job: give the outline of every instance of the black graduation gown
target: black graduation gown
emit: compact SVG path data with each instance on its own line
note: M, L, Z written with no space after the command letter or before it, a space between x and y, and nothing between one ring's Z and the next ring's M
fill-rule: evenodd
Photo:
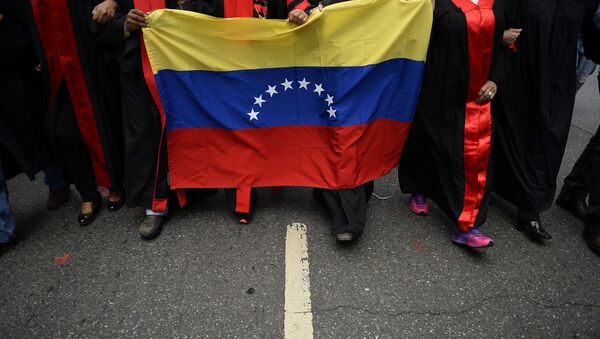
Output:
M125 197L128 207L141 207L158 211L166 211L166 202L169 194L167 168L166 138L162 137L163 128L159 111L145 82L142 66L139 31L132 32L129 38L125 36L124 25L127 13L134 8L133 0L117 0L119 9L114 18L106 25L94 24L92 30L105 58L113 60L117 63L121 91L120 96L121 100L124 144L124 175ZM166 1L166 8L176 8L176 1ZM92 0L92 5L98 5L103 0Z
M470 79L470 63L466 15L450 0L437 0L431 36L419 105L399 165L399 180L403 193L420 193L436 202L441 210L456 224L460 227L459 218L465 209L466 189L465 158L465 144L466 104ZM492 8L495 19L495 27L490 67L487 79L495 82L500 88L505 71L506 57L505 49L502 45L502 36L505 29L505 9L501 0L496 0ZM488 208L491 177L489 151L479 157L487 162L487 167L478 168L478 175L487 178L484 185L475 193L470 193L478 199L476 208L471 211L470 225L463 225L464 230L469 227L477 227L485 222ZM490 148L493 143L493 120L488 137Z
M93 8L90 0L54 0L50 2L32 0L31 2L36 24L34 38L42 51L40 58L45 78L45 95L50 107L45 118L46 129L53 145L59 148L59 139L57 134L63 127L65 114L73 114L77 117L81 117L80 107L85 92L93 114L91 119L95 128L90 128L88 135L81 130L82 125L78 123L86 148L93 159L103 158L104 162L94 160L95 177L97 184L120 189L123 179L122 138L120 124L120 108L119 85L115 64L107 63L97 47L91 29L91 12ZM81 73L65 71L61 73L61 67L55 60L47 59L51 50L64 48L66 36L71 34L75 42L76 60L80 63ZM76 77L79 75L83 76L83 83L74 86L87 88L84 92L71 93L71 87L67 86L70 77ZM59 4L66 4L69 13L57 13L61 8ZM67 173L67 179L77 177L80 173ZM70 97L70 103L66 105L57 103ZM62 17L66 20L50 20L51 16ZM60 42L52 38L53 34L60 37ZM72 28L63 23L70 21ZM96 138L87 138L93 134Z
M496 127L495 172L494 191L518 207L520 211L529 214L541 213L551 206L556 188L556 180L566 145L573 111L576 88L576 78L575 73L577 40L582 24L585 11L585 0L521 0L518 9L519 27L523 30L516 44L517 51L514 56L504 90L496 101L494 109Z
M47 159L44 144L42 99L39 92L41 80L41 75L35 68L38 62L36 53L31 35L31 19L26 2L14 0L0 0L0 12L5 16L0 26L0 159L5 177L10 178L22 172L26 173L30 179L44 166Z

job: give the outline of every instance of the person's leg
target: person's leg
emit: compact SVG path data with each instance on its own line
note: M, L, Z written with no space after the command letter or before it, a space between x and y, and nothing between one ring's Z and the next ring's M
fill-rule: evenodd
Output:
M582 87L589 76L594 72L596 68L596 64L591 60L585 57L583 46L580 38L578 41L578 53L576 73L576 80L577 78L576 89L577 91Z
M589 208L586 212L585 219L585 226L584 235L590 247L594 250L600 252L600 142L595 142L595 151L592 171L593 175L589 199Z
M69 94L65 87L63 86L56 98L55 108L58 113L54 131L49 131L55 135L57 151L64 164L64 169L69 180L74 184L82 199L82 205L81 212L77 219L82 226L88 225L95 220L101 201L101 197L96 184L94 170L90 156L79 130Z
M48 197L47 204L47 208L51 210L59 208L65 204L68 200L70 196L70 185L65 182L64 178L64 174L61 166L57 163L46 166L43 170L44 174L44 182L48 187L49 192Z

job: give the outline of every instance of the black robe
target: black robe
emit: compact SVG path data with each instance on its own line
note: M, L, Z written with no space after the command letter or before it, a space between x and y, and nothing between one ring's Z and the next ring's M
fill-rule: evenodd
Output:
M93 114L90 119L95 127L89 129L90 134L81 133L92 159L98 159L97 155L101 154L104 162L93 160L97 184L118 189L122 184L123 161L122 156L122 140L120 122L120 109L119 86L116 70L116 65L107 63L98 49L91 31L91 13L93 6L89 0L54 0L50 2L31 0L31 7L36 26L33 37L40 50L39 55L45 80L44 95L50 107L45 118L45 124L52 144L57 147L58 141L56 133L60 128L57 124L64 120L61 108L53 104L57 99L70 97L75 115L80 117L88 114L81 112L82 93L86 93ZM69 35L74 39L76 60L80 63L81 72L61 71L61 65L57 60L47 58L52 49L64 49ZM86 90L75 93L66 85L71 77L83 76L83 85ZM58 13L61 4L66 4L67 13ZM72 28L64 24L70 20ZM92 134L97 135L97 138L87 138ZM66 174L75 177L76 173ZM53 34L59 38L53 39ZM68 95L62 91L69 91ZM80 130L82 125L78 123Z
M0 12L5 16L0 26L0 160L6 178L10 178L22 172L26 173L30 179L44 166L49 159L46 147L42 121L44 116L41 93L41 73L35 70L38 63L34 42L31 36L31 17L26 2L15 0L0 0Z
M557 177L566 145L573 111L576 88L576 77L575 70L576 62L577 40L582 24L586 8L584 0L521 0L518 9L518 21L517 26L523 30L516 44L517 50L503 91L495 104L494 111L496 124L495 171L494 191L518 207L523 214L532 217L548 209L551 205L555 194Z
M465 154L465 144L466 104L470 83L470 63L466 15L450 0L437 0L431 36L419 105L399 165L399 180L403 193L420 193L436 202L449 218L460 227L459 218L465 209L465 199L474 195L477 202L471 213L469 224L462 226L463 230L483 224L486 220L491 184L491 150L480 156L488 164L478 170L478 175L487 178L484 185L474 194L466 193ZM496 0L492 8L495 19L495 26L489 71L487 79L493 81L500 87L505 73L506 52L502 44L502 32L506 29L504 1ZM492 138L488 145L493 144L493 120L487 136ZM486 78L482 73L482 80ZM481 81L480 88L485 81Z

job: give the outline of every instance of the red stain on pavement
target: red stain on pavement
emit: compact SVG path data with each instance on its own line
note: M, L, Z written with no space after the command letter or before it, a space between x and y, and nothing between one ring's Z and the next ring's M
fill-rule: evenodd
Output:
M421 253L425 251L425 242L422 240L413 240L412 243L413 248L418 252Z
M54 262L56 265L63 266L67 264L71 259L71 255L68 253L66 253L62 256L58 256L54 258Z

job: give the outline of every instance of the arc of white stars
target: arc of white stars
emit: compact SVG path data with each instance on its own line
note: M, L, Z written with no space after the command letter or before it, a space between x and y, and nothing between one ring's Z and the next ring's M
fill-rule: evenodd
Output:
M330 106L329 105L329 109L327 111L329 114L329 118L337 118L336 113L338 111L332 108L334 107Z
M333 103L333 101L334 97L328 94L327 93L327 98L323 100L327 102L330 107Z
M321 93L325 91L322 86L322 84L315 84L315 88L313 92L318 93L319 96L321 96Z
M311 83L305 80L307 79L303 78L303 80L297 82L301 85L300 86L299 89L303 88L307 90L308 90L308 87L307 86Z
M264 91L270 95L270 97L273 97L274 94L278 94L278 92L276 90L276 86L272 86L268 85L268 90L266 91Z
M260 97L254 97L255 100L254 105L259 105L259 107L262 107L262 104L266 102L267 101L262 98L262 95L258 96Z
M249 121L256 120L258 121L258 114L261 112L255 112L252 108L251 112L250 112L246 114L250 116Z
M288 80L287 77L284 82L280 84L283 86L284 86L284 91L287 91L289 89L293 90L294 88L292 86L293 82Z

